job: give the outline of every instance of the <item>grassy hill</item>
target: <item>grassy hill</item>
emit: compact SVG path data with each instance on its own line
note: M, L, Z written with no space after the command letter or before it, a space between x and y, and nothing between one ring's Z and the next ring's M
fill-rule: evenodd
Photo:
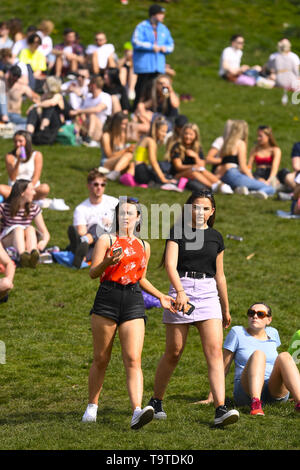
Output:
M100 403L98 423L85 427L79 422L87 401L87 377L92 358L92 350L89 313L98 283L89 279L87 270L76 271L56 265L43 266L35 270L17 270L14 289L7 304L0 306L0 339L6 343L7 363L1 366L0 421L1 428L0 449L191 449L298 449L300 436L291 403L278 407L267 406L264 420L249 418L247 409L242 410L240 422L226 431L210 429L214 408L191 405L194 401L204 398L208 391L207 371L196 329L191 329L186 350L169 386L165 401L168 420L164 423L152 423L138 433L129 433L130 413L118 339L115 344ZM276 48L277 41L284 36L290 37L295 53L300 53L299 1L254 0L250 2L238 1L179 0L168 5L165 22L172 32L176 46L168 61L178 72L173 82L176 92L193 94L195 101L181 104L181 111L199 125L205 153L216 137L222 133L225 119L244 118L250 125L249 145L254 144L257 125L270 124L283 153L282 166L290 167L290 152L293 143L299 140L299 105L281 106L282 91L234 86L219 79L217 74L220 53L233 33L242 33L246 39L243 61L250 64L263 64ZM282 342L281 350L287 349L291 336L299 327L299 221L278 219L275 214L277 209L289 210L289 203L270 199L263 201L236 195L230 196L217 195L216 228L224 235L233 233L243 237L243 243L226 240L225 266L233 324L246 324L246 310L251 303L261 299L270 304L274 312L273 326L279 330ZM147 16L150 1L132 0L125 7L117 0L53 1L14 3L2 0L0 7L0 21L15 17L23 18L25 28L45 18L55 22L54 42L60 42L64 27L71 26L77 30L84 44L92 43L96 31L103 29L121 56L123 43L129 39L136 24ZM98 149L62 147L41 147L44 157L43 181L50 183L52 197L63 198L72 209L68 212L43 211L51 236L51 245L67 246L67 227L72 221L73 208L86 197L85 179L88 169L99 164L100 156ZM164 328L161 322L161 309L152 309L149 313L143 357L145 385L144 404L151 395L156 365L164 349ZM188 195L149 189L131 189L110 182L107 192L113 195L137 195L144 204L185 202ZM165 273L157 268L164 245L164 240L150 240L152 252L148 279L167 292L168 282ZM11 142L0 140L0 169L1 183L7 181L3 155L11 148ZM233 377L232 371L227 380L227 396L232 397Z

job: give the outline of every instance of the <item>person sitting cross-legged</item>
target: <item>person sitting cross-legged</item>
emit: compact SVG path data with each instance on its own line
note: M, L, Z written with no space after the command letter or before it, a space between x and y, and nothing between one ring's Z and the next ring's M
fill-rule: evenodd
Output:
M88 173L87 180L87 185L89 197L76 207L73 216L73 225L69 226L68 230L68 234L70 242L70 249L74 254L73 264L76 268L80 268L83 260L91 261L93 249L97 240L102 234L110 231L115 207L118 203L118 199L114 197L105 194L105 188L107 183L105 175L95 168Z

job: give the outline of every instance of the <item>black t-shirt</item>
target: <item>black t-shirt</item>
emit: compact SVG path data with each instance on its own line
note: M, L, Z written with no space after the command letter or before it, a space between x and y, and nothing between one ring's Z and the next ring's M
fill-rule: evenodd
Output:
M178 109L172 106L170 99L171 98L167 98L167 105L164 109L163 104L163 102L157 104L157 108L154 112L159 113L166 117L170 119L175 118L178 116Z
M103 91L111 95L117 95L120 101L121 109L129 111L130 107L130 105L126 90L124 86L120 85L112 86L104 85L103 87Z
M173 164L173 160L177 158L180 158L180 143L175 143L170 152L170 155L172 167L171 170L174 176L177 172ZM195 164L195 159L185 154L183 161L182 159L182 164L185 165L191 165ZM201 147L198 154L199 158L204 160L204 155Z
M216 273L216 261L217 255L225 249L223 238L219 232L210 227L204 230L188 227L187 231L182 233L182 237L180 237L180 229L179 233L173 227L171 230L169 240L176 242L179 246L177 269L179 271L195 271L207 274L214 277ZM194 241L195 249L191 246Z

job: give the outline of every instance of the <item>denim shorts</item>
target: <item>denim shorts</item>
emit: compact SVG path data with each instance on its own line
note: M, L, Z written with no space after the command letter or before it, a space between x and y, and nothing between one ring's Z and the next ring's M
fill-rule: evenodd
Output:
M237 406L251 405L251 399L248 394L244 390L240 380L236 380L234 384L234 401ZM269 403L280 403L278 402L284 403L288 401L289 397L289 392L285 397L276 398L271 395L268 386L268 378L264 383L261 395L261 400L264 404Z
M119 325L127 321L139 318L143 318L146 324L147 319L142 292L139 283L124 285L110 281L103 281L100 285L95 298L93 306L89 314L94 314L112 319Z

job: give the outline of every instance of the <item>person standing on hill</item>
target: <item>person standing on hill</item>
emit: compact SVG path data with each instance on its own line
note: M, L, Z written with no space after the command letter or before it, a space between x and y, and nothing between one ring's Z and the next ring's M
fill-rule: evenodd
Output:
M133 107L135 109L137 104L146 85L159 74L164 74L166 62L165 58L166 54L172 53L174 49L174 41L168 28L163 23L165 15L165 9L159 5L155 4L150 6L149 11L149 19L143 21L136 26L132 36L134 73L137 74L137 80L135 88L136 95Z

